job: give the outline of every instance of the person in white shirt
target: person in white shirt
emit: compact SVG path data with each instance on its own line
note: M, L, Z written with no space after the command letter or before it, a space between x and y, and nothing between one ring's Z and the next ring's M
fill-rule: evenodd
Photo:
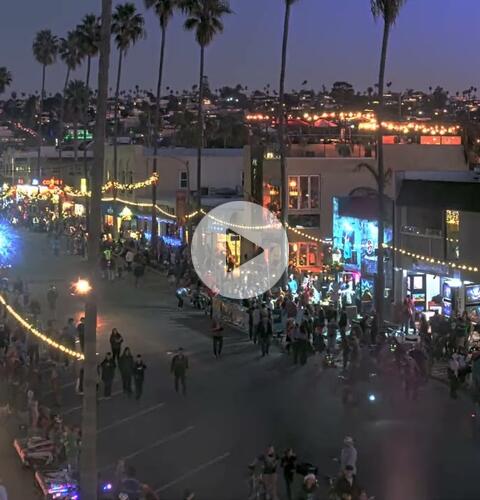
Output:
M357 471L356 465L357 461L357 451L354 445L353 437L347 436L344 440L344 446L342 447L340 459L340 470L343 471L348 466L352 466L353 474L355 475Z

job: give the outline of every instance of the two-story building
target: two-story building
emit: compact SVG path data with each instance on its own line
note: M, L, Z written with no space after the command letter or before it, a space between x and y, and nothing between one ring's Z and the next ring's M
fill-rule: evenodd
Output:
M290 259L300 269L318 269L321 264L321 244L318 240L325 240L331 238L333 233L334 198L346 197L360 188L377 189L376 181L370 170L376 170L376 160L368 150L366 154L364 148L352 148L346 157L340 148L328 148L329 154L318 156L304 152L296 146L292 149L287 158L289 199L288 222L292 229L289 231L290 251ZM468 170L463 146L456 141L450 143L426 144L413 143L393 144L385 144L385 165L388 181L386 188L386 195L393 200L396 192L396 172L421 171L455 171L464 172ZM250 188L265 205L278 210L280 199L280 160L271 153L264 154L259 150L252 150L252 164L247 174ZM323 145L314 145L322 150Z

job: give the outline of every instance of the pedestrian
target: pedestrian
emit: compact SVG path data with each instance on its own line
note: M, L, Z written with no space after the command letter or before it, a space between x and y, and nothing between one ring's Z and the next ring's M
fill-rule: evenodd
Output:
M132 378L134 371L134 367L135 363L129 347L126 347L123 352L119 359L118 363L121 376L122 380L122 384L123 392L130 397L132 393Z
M47 301L50 313L51 313L53 319L54 317L55 319L56 311L56 307L58 296L58 292L55 286L52 283L49 288L47 292Z
M133 271L134 277L134 287L138 287L140 279L144 274L145 270L145 266L141 260L139 258L139 261L134 263L134 267Z
M266 493L271 500L278 500L277 487L277 470L280 461L278 455L276 454L274 446L269 446L265 454L260 457L260 460L263 466L263 479L265 487Z
M120 354L123 341L123 338L116 328L113 328L110 337L110 342L112 354L114 362L118 362L118 361Z
M29 362L31 366L38 366L40 360L39 347L39 343L36 337L32 335L31 334L28 338L27 357L28 355Z
M142 394L143 390L143 386L146 367L145 363L144 363L141 355L139 354L136 359L133 369L133 373L135 386L135 396L136 400L139 400Z
M345 371L347 367L349 360L350 356L351 346L349 340L344 333L341 337L341 347L342 353L343 371Z
M357 451L354 445L354 441L352 437L346 436L344 439L344 444L341 450L340 457L340 469L341 471L345 470L347 466L351 467L354 474L356 474L357 468L356 463L357 465Z
M450 397L453 399L457 399L457 391L460 384L459 379L459 364L458 360L457 353L454 352L451 356L449 360L447 369L450 388Z
M213 351L214 355L217 359L221 356L223 345L223 327L219 319L216 316L213 321L213 325L212 329L213 335L212 334L213 344Z
M327 349L329 354L332 355L335 353L336 348L336 344L338 325L336 319L336 312L334 312L332 316L329 320L327 326Z
M128 249L125 255L125 259L127 268L127 272L131 272L132 268L132 264L135 256L133 251L130 249Z
M317 498L316 492L319 488L318 481L314 473L308 473L303 479L303 483L299 494L296 500L313 500Z
M81 352L84 353L85 345L85 318L81 317L78 324L77 325L77 333L80 345Z
M257 332L261 319L261 314L260 309L258 304L257 304L253 306L252 316L253 334L253 341L255 345L257 342Z
M182 287L176 290L176 298L178 299L178 303L177 306L179 310L183 309L184 301L184 297L187 296L188 292L188 290L184 287Z
M116 261L113 254L109 260L107 260L107 273L108 281L113 281L115 280L116 272Z
M60 380L58 371L56 363L53 363L50 372L50 383L52 394L53 392L55 406L59 407L61 406L60 391Z
M180 347L176 355L172 359L171 368L171 372L174 376L174 384L175 390L178 394L179 388L179 382L182 386L182 390L184 397L186 394L186 374L189 367L188 357L184 353L183 348Z
M292 500L292 485L294 478L296 470L296 464L297 458L292 448L288 448L285 452L281 460L281 465L283 469L283 473L284 477L287 494L287 499Z
M346 332L348 324L348 318L345 309L342 309L341 313L340 314L340 318L338 322L338 324L340 335L342 339L346 336Z
M104 385L104 397L109 399L111 398L112 388L115 370L115 362L110 352L107 352L106 356L100 365L101 378Z
M265 309L262 313L262 318L258 326L257 331L257 335L261 348L262 357L269 355L269 351L271 339L273 334L271 321L269 312L268 314Z
M334 487L335 494L341 499L350 498L358 498L360 493L360 489L357 483L356 476L353 471L353 466L347 465L340 476L337 480Z

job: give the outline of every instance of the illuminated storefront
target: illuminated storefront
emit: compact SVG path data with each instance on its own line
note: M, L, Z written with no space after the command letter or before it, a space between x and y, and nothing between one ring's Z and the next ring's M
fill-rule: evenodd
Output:
M319 244L311 242L307 243L299 242L294 243L289 243L289 260L290 264L298 268L307 268L313 270L318 270L320 266L320 261L319 257L320 251Z
M377 271L378 223L375 219L372 207L376 208L377 199L371 198L359 198L345 197L347 198L333 198L333 251L337 253L343 268L340 279L355 286L360 285L360 292L362 296L366 294L372 297L374 296L374 284ZM385 265L386 288L388 289L392 280L392 271L391 266ZM386 223L384 239L387 244L392 242L392 227ZM356 213L365 217L356 217Z

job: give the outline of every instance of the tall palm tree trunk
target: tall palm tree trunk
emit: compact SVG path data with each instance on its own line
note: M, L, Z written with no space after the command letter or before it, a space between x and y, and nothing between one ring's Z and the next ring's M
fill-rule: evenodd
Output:
M84 387L82 422L81 484L82 500L97 500L97 396L96 392L97 376L96 346L97 302L97 281L99 258L99 244L101 233L101 191L103 180L107 97L108 99L108 71L109 65L112 0L102 0L102 14L98 85L97 110L94 143L94 158L95 166L92 170L92 188L90 229L88 239L88 258L91 283L93 287L92 292L87 298L85 314L86 321L85 338Z
M87 108L84 113L83 117L83 121L84 135L88 129L88 107L90 99L90 91L89 87L91 67L91 56L87 56L87 70L86 75L85 84L87 95L87 100L86 102ZM86 181L86 191L88 192L89 184L90 186L87 158L86 138L84 137L83 164L83 169L84 177ZM86 222L86 229L88 233L89 227L89 199L86 195L84 201L85 206Z
M69 81L70 75L70 69L68 66L64 85L63 92L62 96L60 114L59 127L58 139L59 153L59 158L62 159L62 150L61 146L63 137L64 127L65 104L66 100L66 92Z
M162 31L161 40L160 57L158 75L154 121L153 148L153 165L152 172L153 174L157 173L158 136L158 132L160 124L160 108L161 92L163 76L164 59L166 38L166 30L164 26L162 26L161 31ZM156 213L157 195L157 184L155 181L152 185L152 202L151 225L151 246L155 256L157 252L158 226Z
M44 103L45 85L46 69L46 65L42 65L42 83L40 101L40 105L38 123L38 140L37 159L36 172L36 176L40 181L41 173L41 157L42 135L42 118Z
M285 2L285 11L283 37L281 61L281 67L279 89L278 134L280 159L281 181L281 222L285 228L288 221L288 182L286 158L285 143L285 88L286 62L288 42L290 11L290 2ZM282 275L282 284L284 287L287 283L287 269ZM285 256L282 254L282 260L285 261ZM282 253L286 250L282 247Z
M113 155L113 179L115 183L118 182L118 156L117 145L119 124L118 111L119 99L120 85L121 75L123 56L123 51L120 49L119 54L115 95L114 122L114 132ZM117 189L116 187L113 188L114 222L113 234L116 235L117 233L117 220L116 207Z
M200 70L199 93L198 118L198 138L197 161L197 210L201 210L201 185L202 163L202 151L204 140L204 119L203 108L204 86L204 75L205 53L205 47L201 44L200 59Z
M381 124L383 117L384 95L384 88L386 61L390 29L389 23L385 22L384 27L378 84L379 96L379 102L377 116L378 125L377 136L377 151L378 173L378 240L377 263L377 275L375 292L377 317L379 328L383 328L384 318L384 294L385 286L384 263L384 233L385 211L385 174L384 157L383 132Z

